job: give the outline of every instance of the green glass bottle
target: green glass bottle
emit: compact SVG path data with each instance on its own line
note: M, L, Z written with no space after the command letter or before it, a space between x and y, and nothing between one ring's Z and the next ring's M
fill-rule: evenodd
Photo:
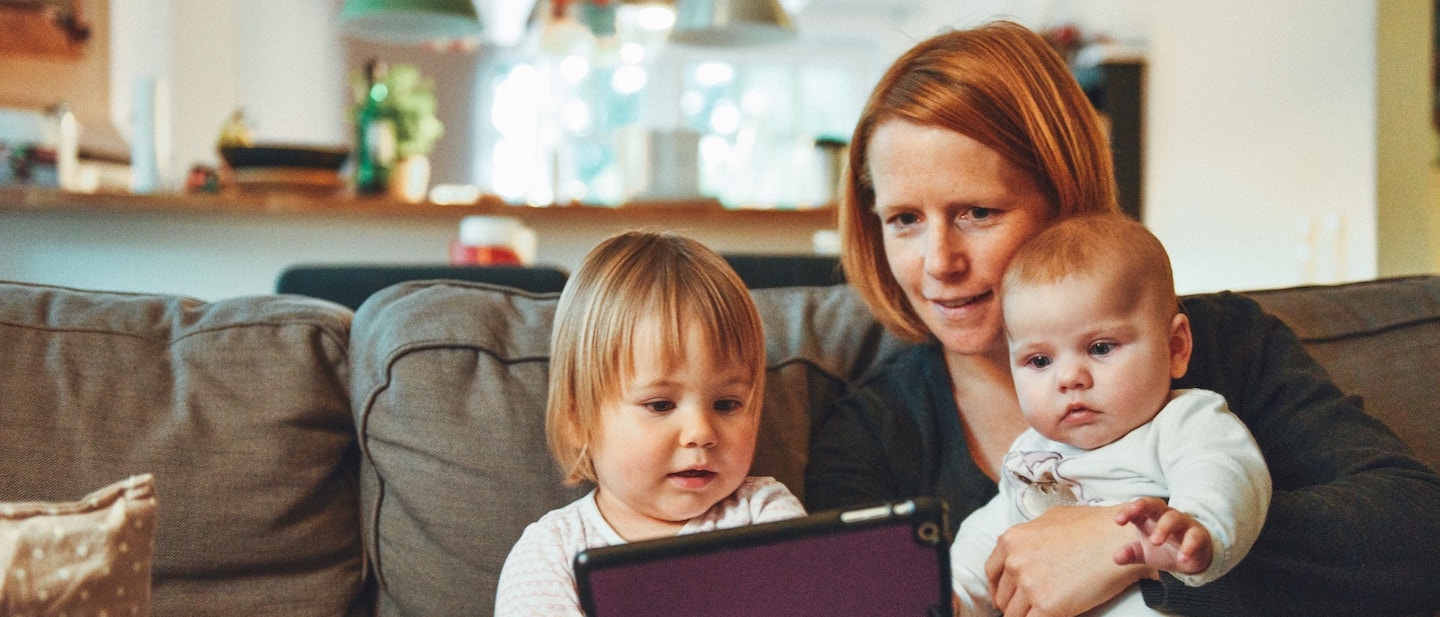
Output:
M375 59L371 59L366 66L366 86L365 97L356 117L355 153L356 159L354 178L356 192L363 195L378 195L386 192L396 153L396 138L393 120L386 114L385 104L389 89L384 82L385 66Z

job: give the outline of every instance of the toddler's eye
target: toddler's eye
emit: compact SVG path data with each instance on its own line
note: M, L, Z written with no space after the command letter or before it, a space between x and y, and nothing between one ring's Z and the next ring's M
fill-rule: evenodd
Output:
M737 399L724 399L715 402L714 407L715 410L722 413L727 413L736 411L742 408L743 402Z
M1114 350L1117 344L1110 342L1096 342L1091 345L1090 350L1090 354L1098 356L1102 356L1106 355Z
M643 406L653 412L658 413L665 413L673 410L677 407L674 402L666 400L659 400L644 403Z
M1051 365L1053 361L1050 357L1041 355L1029 357L1025 362L1024 365L1036 369L1042 369Z

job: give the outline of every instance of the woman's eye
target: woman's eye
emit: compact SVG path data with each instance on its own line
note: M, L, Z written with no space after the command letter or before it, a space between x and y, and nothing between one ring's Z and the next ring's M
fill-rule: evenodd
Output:
M909 227L917 224L920 220L919 216L914 213L908 212L903 212L894 214L885 219L887 225L902 228Z
M1025 366L1037 369L1042 369L1051 365L1052 359L1047 356L1032 356L1025 361Z
M996 213L995 209L980 207L974 207L969 210L967 214L968 217L975 220L981 220L988 219Z
M673 410L677 407L674 402L666 400L660 400L643 403L643 406L649 410L656 413L665 413Z
M1096 342L1091 345L1090 352L1092 355L1101 356L1107 355L1115 349L1116 345L1110 342Z

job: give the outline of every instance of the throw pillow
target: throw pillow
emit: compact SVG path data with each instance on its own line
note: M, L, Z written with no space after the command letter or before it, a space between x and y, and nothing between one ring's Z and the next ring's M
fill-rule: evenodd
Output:
M0 614L16 616L65 614L119 617L149 614L151 570L154 545L156 507L152 475L147 474L131 477L94 492L73 503L0 503Z

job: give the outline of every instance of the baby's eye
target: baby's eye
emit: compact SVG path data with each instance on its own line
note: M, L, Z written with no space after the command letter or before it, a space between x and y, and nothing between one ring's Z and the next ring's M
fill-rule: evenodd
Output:
M1043 369L1051 365L1053 361L1050 357L1041 355L1035 355L1025 360L1024 365L1031 368L1039 369Z
M677 407L674 402L667 400L658 400L654 401L651 401L641 404L650 411L657 413L665 413L673 410Z
M730 413L740 410L743 406L743 401L736 399L723 399L715 402L714 407L715 411L722 413Z
M1090 347L1090 352L1092 355L1101 356L1107 355L1115 349L1116 344L1112 342L1095 342Z

